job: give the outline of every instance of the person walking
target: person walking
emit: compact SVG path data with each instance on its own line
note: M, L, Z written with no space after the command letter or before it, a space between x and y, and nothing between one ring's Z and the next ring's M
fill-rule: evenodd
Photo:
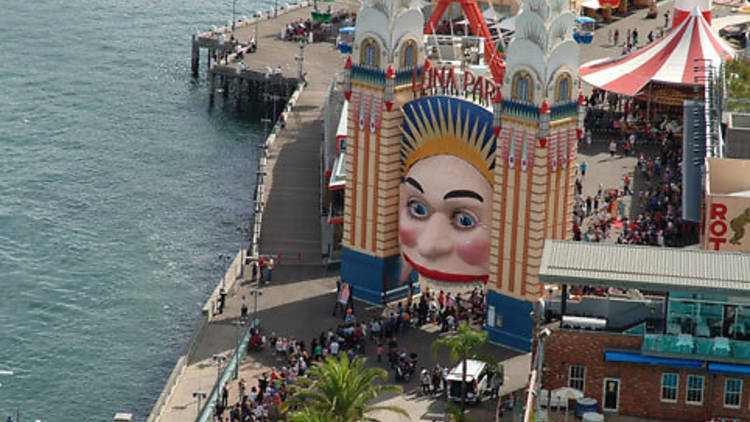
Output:
M432 386L432 393L434 394L438 393L441 387L441 383L442 371L441 367L438 363L432 372L432 378L431 376Z
M626 34L626 45L630 45L631 43L632 31L629 27Z
M269 258L266 265L267 271L267 276L265 284L270 284L272 280L272 273L274 266L274 261L273 257L269 257Z
M614 34L614 46L616 46L618 45L619 37L619 29L615 29Z
M225 306L227 293L223 286L220 288L219 295L219 306L218 313L223 315L223 311Z
M614 140L612 140L609 145L609 150L611 158L612 157L614 157L615 153L617 148L616 143Z
M222 388L221 401L222 407L227 408L228 404L229 392L229 388L227 383L225 383Z
M266 261L265 260L265 256L261 255L258 260L259 276L259 284L264 282L264 274Z
M582 161L579 166L582 178L583 179L585 178L586 174L587 166L588 166L586 161Z
M241 318L244 319L247 317L248 307L246 298L243 294L241 301Z
M623 195L631 195L630 184L630 179L629 174L626 174L624 178L624 190Z
M634 28L632 34L633 40L633 44L635 47L638 43L638 32L637 28Z
M420 377L422 388L422 394L426 395L430 393L430 385L431 377L429 373L425 367L423 366L420 373Z
M669 24L670 11L668 9L664 14L664 27L667 28L668 28Z
M608 34L608 42L611 46L613 42L613 33L612 29L609 29Z

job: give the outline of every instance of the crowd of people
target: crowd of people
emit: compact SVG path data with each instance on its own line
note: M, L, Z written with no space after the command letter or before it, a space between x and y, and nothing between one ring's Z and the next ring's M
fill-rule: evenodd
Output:
M348 22L354 22L356 19L356 14L345 10L341 10L332 12L329 5L325 12L319 11L319 13L324 13L331 16L327 22L318 22L310 18L297 20L288 24L282 28L281 35L281 39L296 42L302 40L309 42L316 42L321 41L329 37L335 37L335 32L339 23Z
M257 422L276 421L282 419L281 406L294 392L294 382L298 376L304 375L304 369L301 365L285 366L278 369L274 367L270 371L262 373L257 381L257 385L252 385L248 390L248 384L243 377L238 380L236 386L238 399L234 403L230 403L229 397L231 388L229 383L223 385L214 410L214 422Z
M484 292L477 287L464 299L461 294L440 292L436 294L426 289L416 303L401 301L386 315L373 317L368 320L358 320L352 308L347 308L340 323L310 339L309 343L293 336L278 335L274 332L267 336L262 334L257 328L252 329L248 349L252 352L259 352L267 349L276 361L276 366L258 377L257 384L250 386L242 377L236 385L238 399L231 404L229 400L230 384L223 385L213 421L229 422L272 421L281 417L280 406L294 391L294 381L305 374L312 363L324 360L328 355L338 357L346 354L350 360L366 352L368 345L374 348L377 362L395 372L400 368L416 374L417 356L399 344L398 337L407 334L409 330L427 324L437 324L442 331L454 330L461 319L476 324L482 324L484 312ZM434 394L445 391L445 378L448 374L448 369L437 365L430 370L423 366L418 373L424 394ZM247 316L247 306L243 297L242 315Z
M674 133L675 127L665 114L654 120L649 120L642 108L634 102L601 90L594 90L589 98L589 108L585 122L585 134L581 141L590 144L592 130L610 140L608 151L613 158L620 150L625 156L638 157L633 172L624 175L622 185L604 190L600 184L596 194L584 197L582 188L586 173L587 163L581 162L576 183L576 200L573 212L573 240L598 242L607 239L613 227L621 229L615 238L615 243L661 246L683 246L697 242L698 228L696 223L684 221L681 217L682 140ZM623 198L631 195L630 212L626 212L626 207ZM642 180L638 189L634 189L633 180L636 176Z

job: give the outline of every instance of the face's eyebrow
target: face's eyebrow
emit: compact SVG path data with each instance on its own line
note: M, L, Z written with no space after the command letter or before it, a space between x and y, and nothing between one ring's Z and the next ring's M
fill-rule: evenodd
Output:
M483 197L477 193L473 191L469 190L454 190L445 194L443 199L446 200L452 198L462 198L462 197L475 199L483 203Z
M407 177L404 182L409 184L411 185L422 193L424 193L424 191L421 185L414 179L410 177Z

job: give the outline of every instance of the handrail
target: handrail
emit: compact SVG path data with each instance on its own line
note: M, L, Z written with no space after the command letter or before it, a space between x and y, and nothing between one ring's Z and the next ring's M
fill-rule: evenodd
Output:
M223 372L218 381L214 386L200 414L196 420L196 422L206 422L210 421L213 415L216 404L218 400L218 393L221 386L228 382L230 378L246 353L247 347L250 340L251 329L256 327L259 324L257 319L251 322L246 330L242 340L236 353L232 357Z

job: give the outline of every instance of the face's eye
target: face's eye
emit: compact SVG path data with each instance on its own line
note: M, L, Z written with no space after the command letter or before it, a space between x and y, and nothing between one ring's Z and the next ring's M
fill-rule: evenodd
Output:
M462 211L457 211L453 216L453 223L457 228L462 229L468 229L473 228L477 224L475 218L470 214L466 212Z
M429 211L426 205L420 201L412 199L408 202L407 206L411 215L418 219L423 219L427 217L429 213Z

